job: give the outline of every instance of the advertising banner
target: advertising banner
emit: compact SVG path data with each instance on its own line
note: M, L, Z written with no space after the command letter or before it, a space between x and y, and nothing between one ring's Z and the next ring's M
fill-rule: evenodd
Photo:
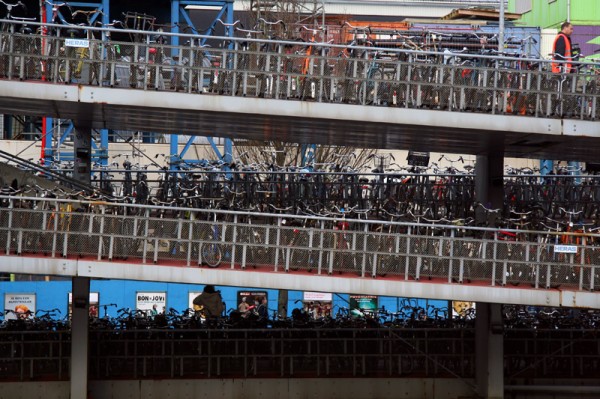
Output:
M331 316L333 293L309 292L303 292L303 307L305 312L309 314L311 318L315 319L319 319L323 317L327 317Z
M350 301L349 301L351 316L357 317L361 317L368 313L373 314L377 311L378 307L378 297L373 295L350 295Z
M89 299L89 317L98 317L99 309L99 292L90 292ZM68 311L69 319L71 318L72 310L72 304L73 300L71 291L68 294Z
M468 318L470 319L475 317L475 309L476 303L468 301L452 301L452 314L453 318Z
M30 293L20 293L16 294L12 293L6 293L5 296L4 306L5 312L5 319L9 320L12 319L14 320L18 318L22 319L33 318L36 311L36 294Z
M331 302L333 297L332 293L312 292L304 292L303 295L303 300L306 301L316 301L327 302Z
M190 291L188 295L188 308L194 309L195 310L199 310L194 308L193 301L196 297L202 293L202 291Z
M264 297L268 299L268 293L265 291L254 291L245 290L237 292L237 302L238 308L240 303L242 303L244 297L246 301L249 306L258 305L260 302L260 298ZM259 302L258 304L255 303Z
M136 293L136 310L140 310L148 312L148 314L155 313L163 313L166 309L166 291L158 292L153 292L141 291Z

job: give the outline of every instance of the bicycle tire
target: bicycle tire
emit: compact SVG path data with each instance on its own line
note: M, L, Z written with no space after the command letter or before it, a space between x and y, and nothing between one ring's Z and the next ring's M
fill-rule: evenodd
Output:
M206 243L202 245L201 250L201 254L202 260L206 265L212 268L216 268L220 265L222 258L222 252L220 244L211 243L207 244Z

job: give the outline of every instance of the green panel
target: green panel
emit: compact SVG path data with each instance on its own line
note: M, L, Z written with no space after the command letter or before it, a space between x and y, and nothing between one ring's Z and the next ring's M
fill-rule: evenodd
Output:
M532 9L530 12L524 13L518 23L527 26L534 26L542 28L555 28L567 18L567 0L532 0ZM516 3L520 0L508 0L509 11L514 11L516 8Z
M576 25L593 25L597 26L600 25L600 2L597 0L571 0L571 21Z
M534 26L544 28L557 28L561 23L567 19L567 8L569 1L565 0L532 0L532 11L524 13L518 23L525 26ZM570 0L571 13L570 17L571 21L574 25L600 25L600 4L599 0ZM508 11L515 12L517 3L521 0L508 0Z

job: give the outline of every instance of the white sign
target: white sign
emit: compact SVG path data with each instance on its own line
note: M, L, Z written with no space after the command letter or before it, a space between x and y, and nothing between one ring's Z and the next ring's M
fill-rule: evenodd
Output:
M162 313L166 308L166 292L136 292L136 309L141 310L148 311L153 309L154 305L156 305L156 309L158 313Z
M577 246L575 245L555 245L554 248L554 253L569 253L576 254L577 252Z
M65 39L65 46L68 47L87 48L89 48L89 40L85 39Z
M303 296L303 300L306 301L332 301L332 293L310 292L304 292Z
M33 318L36 311L36 294L14 294L6 293L5 296L4 306L5 312L5 319L17 319L17 315L20 318Z
M203 292L200 291L200 292L189 291L188 296L188 308L192 309L194 308L193 304L193 300L199 295Z
M89 306L88 310L91 317L98 317L99 311L98 313L99 301L99 292L90 292L89 297ZM68 312L69 318L71 318L72 312L72 307L73 301L72 294L70 291L68 294Z
M90 304L94 304L98 305L99 301L99 293L97 292L90 292L89 299ZM68 304L71 305L72 305L72 294L70 291L68 294Z

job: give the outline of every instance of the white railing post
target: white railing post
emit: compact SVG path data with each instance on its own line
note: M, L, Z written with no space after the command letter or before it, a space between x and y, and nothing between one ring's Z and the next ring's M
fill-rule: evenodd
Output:
M275 254L274 268L275 273L276 272L278 267L279 257L281 247L281 231L282 219L279 215L277 218L276 245Z
M234 269L235 261L236 248L237 238L237 232L238 214L234 215L233 231L232 235L231 254L231 268ZM225 238L225 235L222 237Z
M8 210L8 217L7 236L7 240L5 248L5 251L6 255L10 255L10 246L12 238L13 225L14 203L12 199L11 198ZM22 225L19 231L19 232L22 231Z
M144 222L145 224L144 229L144 233L143 237L144 239L143 244L143 248L142 263L146 264L147 260L147 255L148 245L149 237L148 239L149 227L149 209L146 209L145 213Z
M584 276L586 269L585 260L586 236L582 237L581 246L579 249L581 250L580 262L579 277L579 291L583 290Z
M410 256L411 242L412 229L410 225L407 230L407 242L406 249L405 270L405 280L408 280L409 278Z
M191 258L193 251L193 237L192 239L193 234L194 212L190 212L189 222L188 229L187 251L186 266L189 267L191 266ZM190 70L190 74L192 73ZM135 228L134 231L136 231Z
M366 268L366 261L368 254L367 250L368 234L368 225L364 223L364 234L365 234L363 242L363 253L361 265L362 273L364 275ZM376 263L374 261L373 263L373 269L375 269L375 267ZM375 272L376 271L372 270L372 275L375 276Z

